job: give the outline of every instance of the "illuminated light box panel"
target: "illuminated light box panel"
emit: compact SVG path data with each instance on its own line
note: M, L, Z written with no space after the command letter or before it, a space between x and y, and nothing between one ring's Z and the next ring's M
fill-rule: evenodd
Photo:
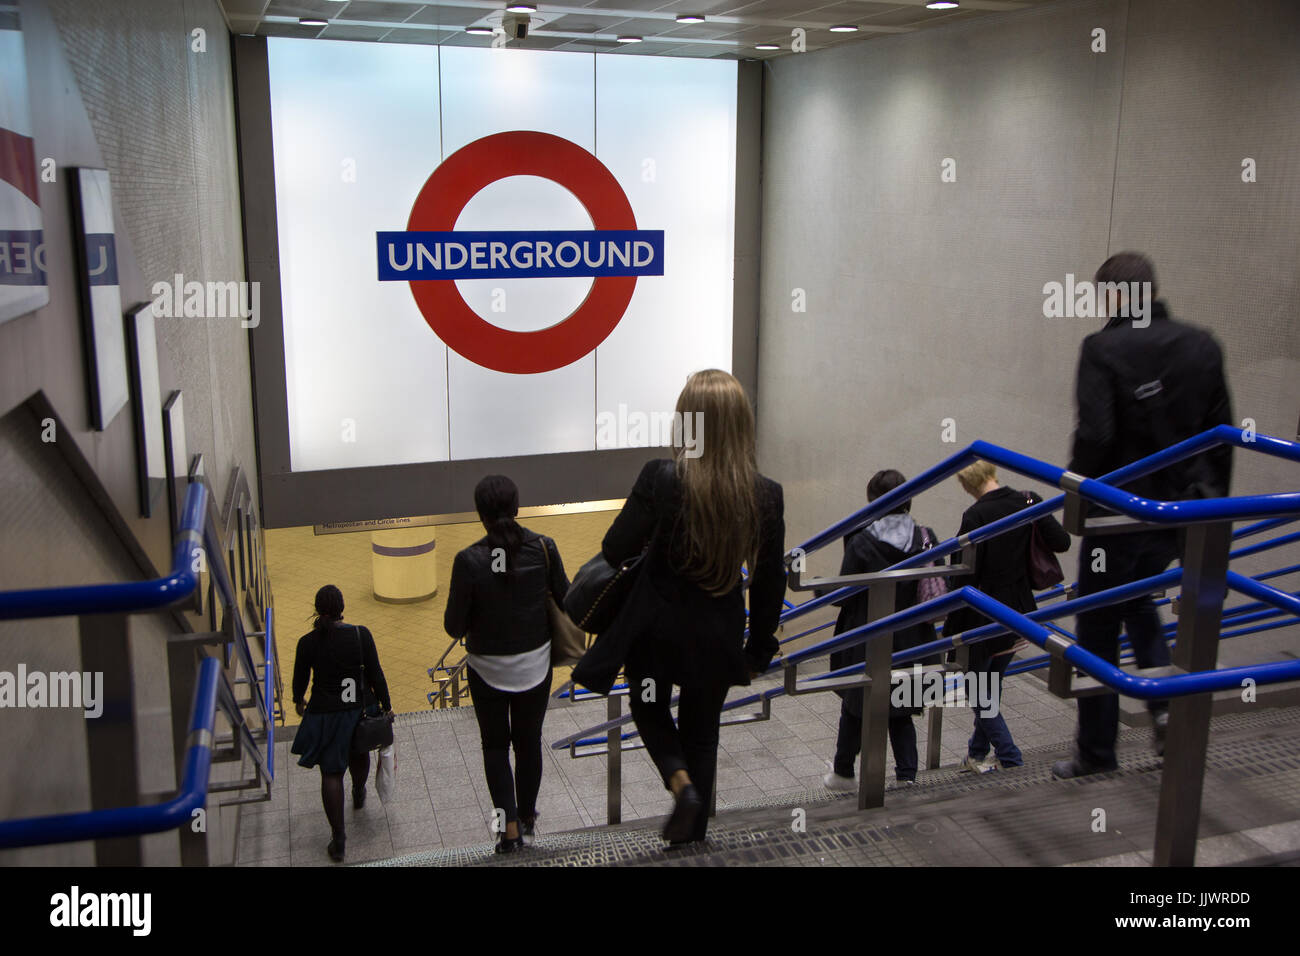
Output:
M268 42L291 470L295 472L590 451L660 444L660 430L645 427L644 415L671 411L687 374L705 367L731 369L737 70L733 61L358 43L272 38Z

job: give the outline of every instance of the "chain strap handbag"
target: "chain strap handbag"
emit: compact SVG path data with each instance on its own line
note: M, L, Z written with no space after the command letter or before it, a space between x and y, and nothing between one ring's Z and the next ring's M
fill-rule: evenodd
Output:
M544 555L546 567L546 581L544 585L545 599L550 632L552 666L575 666L587 651L587 634L573 622L568 615L556 602L550 589L550 575L549 552L544 539L539 537L538 541Z
M393 745L394 740L394 715L391 713L368 716L363 709L363 713L353 733L351 744L351 751L357 755ZM365 674L364 649L360 636L359 626L353 625L357 637L361 672L361 682L358 688L363 702L366 685Z

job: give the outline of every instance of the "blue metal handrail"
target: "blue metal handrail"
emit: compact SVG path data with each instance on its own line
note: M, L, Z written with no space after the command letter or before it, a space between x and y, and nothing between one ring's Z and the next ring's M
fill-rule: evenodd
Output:
M1067 469L979 440L814 536L792 551L809 554L886 514L980 458L1046 484L1064 488L1076 478L1078 495L1123 515L1152 523L1174 525L1188 523L1300 515L1300 492L1168 502L1149 499L1112 487L1158 470L1205 451L1226 444L1300 462L1300 444L1221 424L1100 478L1073 476ZM1038 505L1044 514L1053 509ZM1028 509L1012 517L1021 517Z
M1156 501L1118 490L1112 484L1123 484L1220 445L1229 444L1300 462L1300 444L1221 425L1095 479L1079 478L1078 495L1130 517L1169 525L1260 517L1267 519L1245 530L1255 533L1295 520L1300 514L1300 492L1174 502ZM938 484L977 459L985 459L1014 472L1051 484L1063 487L1071 481L1067 470L979 440L948 458L788 551L787 561L805 556L868 524ZM965 544L977 544L1060 509L1065 503L1062 494L980 527L965 535ZM954 536L892 566L887 570L901 570L930 564L961 549L964 543ZM841 588L804 602L781 614L782 623L861 592L866 584Z
M1229 444L1300 462L1300 444L1224 426L1209 430L1094 480L979 440L786 553L789 559L806 555L882 516L980 458L1046 483L1073 487L1081 498L1101 504L1120 514L1157 524L1179 524L1263 518L1233 535L1240 538L1284 525L1300 517L1300 492L1165 503L1118 490L1105 482L1124 483L1219 445ZM1138 698L1173 697L1236 686L1247 676L1259 684L1300 679L1300 660L1157 678L1132 676L1034 621L1035 616L1063 616L1143 595L1181 581L1181 568L1161 575L1022 615L969 586L842 634L773 662L770 667L782 667L940 616L960 606L970 606L995 622L985 627L893 655L916 660L959 643L972 644L1009 631L1061 655L1110 688ZM921 566L1059 509L1065 501L1062 494L965 534L963 542L954 537L892 566L889 571ZM1229 587L1300 617L1300 599L1230 571ZM867 589L868 584L841 588L797 605L780 615L783 623ZM582 735L624 725L629 715L557 741L552 748L596 741L577 739ZM726 704L725 711L783 694L781 687ZM1241 556L1297 539L1297 534L1241 550ZM862 663L812 679L821 679L864 670ZM827 626L830 621L796 636L805 636ZM996 606L996 615L983 609Z
M0 822L0 849L126 836L174 829L190 822L194 811L205 805L208 787L219 682L222 674L220 659L206 656L200 664L191 711L182 777L177 795L169 800L159 804L52 815Z
M267 739L265 760L268 774L273 776L274 756L274 678L273 619L270 607L265 614L266 671L261 682L256 679L256 669L216 528L210 519L208 490L202 482L191 482L186 490L170 573L154 580L0 592L0 619L36 618L104 613L137 613L170 607L192 596L198 584L194 551L201 546L209 557L208 565L233 627L235 648L248 675L253 702L266 718ZM178 795L167 803L6 821L0 821L0 848L48 844L163 831L187 823L191 812L206 803L218 688L223 672L220 658L204 658L200 665L191 715L189 740Z
M273 624L273 609L269 607L265 610L264 622L265 672L264 676L263 693L266 708L265 717L267 730L266 753L265 757L268 774L274 780L274 707L275 695L273 689L274 672L278 665L276 661Z
M1079 606L1096 607L1131 599L1133 592L1142 593L1174 582L1182 573L1179 569L1072 601L1064 612L1065 604L1025 615L969 586L884 617L786 657L779 666L786 666L906 628L968 605L995 623L945 640L933 642L893 654L892 668L949 648L955 642L974 644L1009 631L1066 660L1114 691L1140 699L1163 699L1241 687L1246 678L1260 685L1300 680L1300 660L1248 665L1216 670L1156 677L1134 675L1048 630L1034 618L1075 614ZM1229 570L1229 587L1300 616L1300 599ZM598 743L608 739L583 736L610 730L630 722L630 714L580 731L553 743L552 749ZM785 694L782 686L728 702L723 712L748 706ZM814 681L863 672L866 664L860 663L810 678ZM622 740L637 736L635 731L622 736Z
M196 482L189 485L183 505L180 526L173 549L172 567L170 573L153 580L0 592L0 619L21 619L101 613L148 611L168 607L192 595L198 583L198 576L193 567L193 548L202 544L208 497L206 486Z

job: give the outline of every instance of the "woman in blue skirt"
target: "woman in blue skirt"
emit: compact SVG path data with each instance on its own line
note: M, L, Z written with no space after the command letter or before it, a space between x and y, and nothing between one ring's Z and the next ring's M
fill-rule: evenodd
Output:
M326 851L335 863L344 860L345 842L343 775L350 769L355 809L363 807L370 762L368 751L353 752L352 737L364 710L390 712L392 703L372 635L367 628L342 623L344 600L338 588L328 584L318 591L315 600L316 619L312 631L300 638L297 647L293 680L293 698L296 710L302 721L290 751L300 756L299 765L310 768L319 765L321 772L321 799L333 834ZM311 699L304 703L310 677Z

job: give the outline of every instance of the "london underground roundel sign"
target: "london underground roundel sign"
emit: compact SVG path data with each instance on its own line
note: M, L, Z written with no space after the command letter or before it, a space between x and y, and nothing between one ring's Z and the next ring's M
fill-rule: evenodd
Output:
M447 158L429 177L415 200L405 232L379 232L377 238L380 281L408 281L417 306L433 331L454 351L476 364L502 372L529 374L563 368L594 350L616 328L631 300L639 275L663 275L663 230L638 230L628 198L610 171L588 151L558 136L534 131L511 131L488 136L468 144ZM594 230L455 232L455 222L468 202L486 185L518 174L544 178L565 187L581 202L592 220ZM528 332L507 331L486 321L469 307L456 286L456 279L590 276L594 280L585 301L565 319L545 329Z

